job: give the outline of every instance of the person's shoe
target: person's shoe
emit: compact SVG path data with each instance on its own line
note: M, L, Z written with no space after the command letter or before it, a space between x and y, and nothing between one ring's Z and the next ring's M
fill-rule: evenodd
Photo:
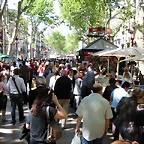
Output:
M16 121L11 121L11 124L15 125Z
M21 122L23 122L25 120L25 116L24 116L20 119L18 120Z
M7 122L7 120L6 119L2 119L2 122Z

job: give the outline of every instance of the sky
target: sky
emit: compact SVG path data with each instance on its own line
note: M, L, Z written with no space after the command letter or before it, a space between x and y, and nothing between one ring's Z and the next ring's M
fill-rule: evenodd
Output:
M51 34L52 31L58 31L56 30L60 31L65 37L70 31L69 29L66 25L62 25L53 29L49 28L45 31L45 35L46 37ZM16 9L16 3L20 0L8 0L8 5L9 9ZM60 12L58 0L56 0L54 3L54 12L58 15L60 15Z

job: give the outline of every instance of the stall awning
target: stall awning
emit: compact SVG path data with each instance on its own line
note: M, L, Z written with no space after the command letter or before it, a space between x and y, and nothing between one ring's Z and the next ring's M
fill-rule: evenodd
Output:
M124 49L119 48L115 49L109 50L111 49L103 51L102 51L95 54L93 55L97 56L95 55L100 56L114 56L118 57L133 56L138 56L144 54L144 49L142 48L128 48Z
M130 57L128 58L120 61L120 62L127 61L144 61L144 55L140 55L142 56Z
M100 50L111 49L115 49L119 48L115 45L114 45L108 41L102 38L99 39L89 44L84 48L82 48L87 50L89 49L93 50L91 49L96 50Z

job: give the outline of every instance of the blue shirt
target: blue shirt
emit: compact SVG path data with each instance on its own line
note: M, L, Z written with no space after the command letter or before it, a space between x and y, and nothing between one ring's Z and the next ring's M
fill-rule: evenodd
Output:
M84 77L82 84L85 86L89 87L87 88L92 88L95 83L95 78L94 71L88 71Z
M111 107L114 108L116 108L120 100L124 97L129 97L129 94L122 88L117 88L113 90L111 96L113 100L112 101Z

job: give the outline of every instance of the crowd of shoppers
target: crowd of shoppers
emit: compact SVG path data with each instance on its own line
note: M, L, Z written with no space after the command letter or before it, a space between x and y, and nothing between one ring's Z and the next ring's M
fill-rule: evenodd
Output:
M122 85L117 85L115 78L109 78L109 84L103 92L103 87L100 83L96 83L95 79L104 74L106 72L94 68L93 64L86 65L88 64L75 63L71 60L62 59L56 60L57 59L49 60L37 60L33 59L29 61L17 61L12 63L12 65L8 64L0 63L1 67L0 80L0 109L2 112L2 122L6 122L7 120L5 116L7 101L7 96L9 96L11 104L11 112L12 120L11 122L14 126L17 122L15 112L16 106L18 106L19 114L19 122L25 122L24 129L29 130L27 131L28 137L27 142L31 144L38 144L45 143L47 127L49 124L49 120L55 120L61 123L62 130L67 128L66 122L69 106L73 107L76 113L77 119L76 130L74 131L78 134L82 131L82 144L102 144L104 136L112 125L114 140L114 144L122 143L122 141L129 141L132 143L136 143L143 144L143 123L144 119L142 118L144 113L143 98L144 94L142 90L139 88L133 90L132 96L129 95L128 91L131 85L128 81L133 78L127 68L125 69L122 81ZM29 113L26 119L25 119L23 107L28 102L29 104ZM35 82L36 89L32 89L33 79ZM120 135L123 140L118 140ZM51 116L47 119L47 113ZM55 144L56 140L50 143ZM83 123L81 131L81 123Z

